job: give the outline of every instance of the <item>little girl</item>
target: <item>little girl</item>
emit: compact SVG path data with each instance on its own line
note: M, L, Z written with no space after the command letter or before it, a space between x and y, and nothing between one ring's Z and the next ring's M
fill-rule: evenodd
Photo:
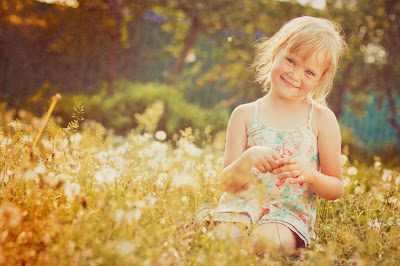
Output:
M199 211L199 221L213 221L217 234L239 239L248 234L257 253L265 251L267 247L285 253L309 245L316 216L317 196L331 201L339 198L343 192L341 160L341 139L338 123L332 111L326 107L325 100L332 86L338 63L345 46L344 41L338 26L326 19L310 17L300 17L287 22L273 37L258 45L255 63L256 80L261 83L267 94L254 102L238 106L232 113L227 129L227 135L222 182L227 193L222 194L217 208Z

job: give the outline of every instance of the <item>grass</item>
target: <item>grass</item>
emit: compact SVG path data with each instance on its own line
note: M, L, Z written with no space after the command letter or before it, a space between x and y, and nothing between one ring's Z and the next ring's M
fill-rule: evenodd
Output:
M207 201L216 202L222 193L218 186L218 177L221 170L223 153L220 141L209 138L202 149L194 145L195 135L190 129L175 135L171 140L164 140L165 134L146 134L133 131L125 136L116 136L99 124L87 121L72 132L60 128L55 121L51 120L37 145L32 149L33 134L40 128L42 121L21 110L20 121L12 120L12 112L3 112L0 119L0 264L15 265L181 265L206 265L210 264L233 265L272 264L277 265L396 265L400 259L399 168L388 169L377 159L374 165L366 165L361 162L350 164L343 154L343 165L345 177L345 194L338 200L332 202L319 199L318 214L312 243L308 248L288 257L281 257L268 254L262 259L250 253L249 245L236 246L216 238L212 232L190 226L193 215L200 204Z

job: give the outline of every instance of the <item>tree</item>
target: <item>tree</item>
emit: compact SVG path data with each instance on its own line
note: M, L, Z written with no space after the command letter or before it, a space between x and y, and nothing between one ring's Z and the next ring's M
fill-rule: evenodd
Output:
M269 0L257 1L233 1L221 0L209 1L205 0L199 1L171 0L166 3L161 11L169 18L164 26L165 29L174 34L176 42L174 46L168 48L176 59L166 79L168 84L175 83L178 79L184 82L192 91L199 90L196 98L204 96L205 92L211 88L223 94L219 98L234 94L232 98L226 101L220 102L220 105L232 105L243 99L254 98L254 94L260 91L257 86L249 95L249 87L256 87L251 81L253 73L249 69L253 59L255 42L261 37L271 36L289 19L306 14L311 8L302 6L297 3L292 3ZM209 100L212 107L215 103L212 93ZM185 60L188 67L184 68Z
M400 40L400 2L393 0L365 1L356 1L348 0L339 2L330 0L327 3L327 10L328 16L336 20L342 25L347 37L347 41L350 49L345 58L339 82L335 85L335 89L339 89L341 99L345 88L353 93L374 93L378 95L378 106L386 99L389 104L390 116L387 120L396 132L400 141L400 123L397 119L398 112L394 96L399 95L400 89L399 85L400 77L395 73L399 73L400 67L400 63L397 59L400 55L398 47Z

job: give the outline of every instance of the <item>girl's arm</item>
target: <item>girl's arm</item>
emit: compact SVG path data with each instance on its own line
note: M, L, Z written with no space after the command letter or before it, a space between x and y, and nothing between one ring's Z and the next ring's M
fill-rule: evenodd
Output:
M224 158L224 167L221 180L225 190L233 193L239 191L251 182L251 174L250 170L254 166L263 173L270 172L277 167L276 160L281 158L276 151L265 147L252 147L247 150L247 128L254 112L254 104L248 104L239 106L233 111L227 128L225 153Z
M284 173L277 177L281 179L288 178L294 178L291 182L292 184L299 183L308 183L313 191L319 196L328 200L334 200L338 198L342 195L344 189L342 173L341 157L341 139L339 126L335 116L332 111L327 108L322 108L318 120L318 148L321 170L318 171L295 160L290 161L290 158L286 158L278 160L277 163L282 166L274 171L273 174Z

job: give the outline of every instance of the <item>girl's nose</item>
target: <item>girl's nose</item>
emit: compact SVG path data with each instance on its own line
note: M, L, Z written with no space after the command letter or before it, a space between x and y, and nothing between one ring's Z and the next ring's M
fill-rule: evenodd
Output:
M296 67L292 68L292 69L290 73L290 77L295 81L298 81L300 79L301 69L297 67Z

